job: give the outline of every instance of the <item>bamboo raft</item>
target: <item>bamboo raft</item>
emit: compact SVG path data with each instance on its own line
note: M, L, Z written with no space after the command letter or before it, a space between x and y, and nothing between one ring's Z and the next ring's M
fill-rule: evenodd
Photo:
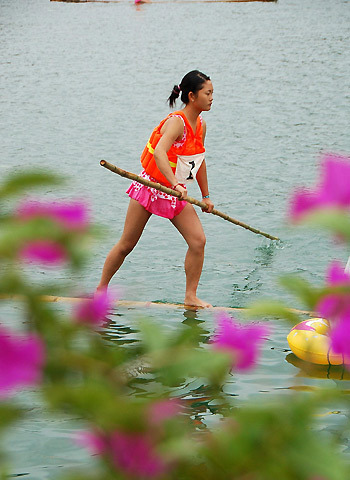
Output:
M115 300L115 306L116 308L120 307L130 309L163 309L186 310L190 310L194 311L199 310L217 311L238 312L243 312L249 309L245 307L234 307L214 306L209 308L187 305L180 303L161 302L153 301L142 301L120 300ZM51 303L77 303L89 297L71 297L48 295L43 295L39 297L41 301ZM24 301L25 297L20 295L14 295L0 294L0 300ZM311 317L316 315L314 312L303 310L290 308L289 311L298 314L307 315Z

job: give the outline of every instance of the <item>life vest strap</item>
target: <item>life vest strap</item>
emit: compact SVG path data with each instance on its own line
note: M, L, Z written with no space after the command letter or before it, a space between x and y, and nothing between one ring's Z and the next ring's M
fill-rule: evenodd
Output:
M147 143L147 148L151 155L155 154L154 153L154 149L149 141Z

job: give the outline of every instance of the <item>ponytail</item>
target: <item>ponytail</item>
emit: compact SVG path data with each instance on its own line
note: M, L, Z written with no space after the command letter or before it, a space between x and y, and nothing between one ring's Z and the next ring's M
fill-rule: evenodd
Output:
M190 92L195 93L202 89L203 85L206 81L210 80L210 77L201 72L197 70L193 70L185 75L179 85L174 85L171 93L168 99L169 105L172 109L176 102L176 99L180 96L180 92L182 92L181 97L182 102L187 105L189 102L188 96Z
M172 109L175 104L177 98L179 97L181 89L180 85L174 85L173 89L168 99L169 105Z

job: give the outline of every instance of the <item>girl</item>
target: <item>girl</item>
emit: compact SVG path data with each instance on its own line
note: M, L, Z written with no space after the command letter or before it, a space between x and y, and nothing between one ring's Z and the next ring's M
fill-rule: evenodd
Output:
M196 179L201 191L203 200L207 204L209 213L213 210L214 206L210 199L209 194L206 167L204 142L206 131L206 125L200 114L211 109L213 98L213 86L209 77L195 69L186 74L179 85L175 85L168 99L169 105L173 107L181 91L181 99L185 107L181 110L169 114L154 130L141 156L141 162L144 169L140 176L170 187L182 194L180 199L134 182L127 191L130 199L123 232L119 241L108 254L104 265L98 290L106 288L126 257L136 245L151 215L155 214L169 219L187 242L188 248L185 260L186 289L184 305L211 307L211 305L197 297L197 289L204 261L204 250L206 239L201 223L193 206L184 200L187 196L186 183Z

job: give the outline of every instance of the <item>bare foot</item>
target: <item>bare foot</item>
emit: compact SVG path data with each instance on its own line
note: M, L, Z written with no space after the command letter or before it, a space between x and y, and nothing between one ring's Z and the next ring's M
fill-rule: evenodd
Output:
M186 296L184 301L184 305L197 307L206 308L211 308L212 306L212 305L202 300L195 296Z
M108 287L108 285L100 285L100 284L96 287L95 292L95 293L101 291L107 291Z

